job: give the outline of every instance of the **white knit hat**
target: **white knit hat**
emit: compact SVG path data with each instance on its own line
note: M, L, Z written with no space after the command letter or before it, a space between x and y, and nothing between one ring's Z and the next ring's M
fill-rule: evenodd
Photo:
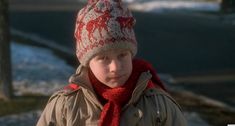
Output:
M90 59L94 57L98 53L108 50L113 49L129 49L132 53L133 56L135 56L137 52L137 44L133 28L135 23L135 20L132 15L128 8L119 0L88 0L88 4L83 8L79 12L77 18L74 36L75 36L76 40L76 54L78 59L83 66L87 66Z

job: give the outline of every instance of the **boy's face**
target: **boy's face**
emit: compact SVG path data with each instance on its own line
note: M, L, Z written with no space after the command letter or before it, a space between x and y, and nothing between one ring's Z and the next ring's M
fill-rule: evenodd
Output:
M90 60L89 65L90 68L93 73L99 81L108 86L112 88L116 87L121 86L127 81L130 76L132 72L132 56L130 51L129 50L125 50L115 49L116 50L111 50L100 53Z

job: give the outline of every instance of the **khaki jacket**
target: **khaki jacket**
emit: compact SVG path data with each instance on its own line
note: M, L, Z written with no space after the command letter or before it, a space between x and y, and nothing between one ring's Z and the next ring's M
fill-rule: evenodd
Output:
M74 83L79 85L79 89L71 91L62 90L52 95L47 104L36 126L97 126L98 122L103 106L98 100L92 87L89 81L87 71L85 67L79 67L77 73L70 78L70 82ZM167 93L160 89L154 88L145 90L146 87L152 75L148 72L143 72L139 78L137 85L133 92L132 96L130 100L122 109L122 113L120 122L120 126L186 126L186 121L181 111L179 106Z

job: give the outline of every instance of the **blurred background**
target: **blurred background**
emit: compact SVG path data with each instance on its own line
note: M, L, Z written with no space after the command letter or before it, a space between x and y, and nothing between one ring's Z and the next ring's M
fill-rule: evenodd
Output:
M137 21L135 28L136 35L138 43L138 52L137 57L146 59L153 64L162 80L166 85L172 95L179 103L182 107L190 126L224 126L228 124L235 124L235 0L122 0L128 5ZM1 102L0 106L8 106L0 110L0 126L15 126L13 125L31 126L35 124L49 96L55 91L65 86L70 75L74 73L78 64L75 55L75 41L73 35L77 12L86 4L86 0L42 0L38 1L34 0L9 0L9 12L10 43L12 71L13 94L18 97L11 102L7 101Z

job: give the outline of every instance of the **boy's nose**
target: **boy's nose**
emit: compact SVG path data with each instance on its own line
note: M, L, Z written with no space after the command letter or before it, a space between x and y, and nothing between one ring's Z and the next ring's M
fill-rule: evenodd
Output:
M121 65L120 61L116 60L112 60L112 62L110 64L110 72L117 72L121 69Z

